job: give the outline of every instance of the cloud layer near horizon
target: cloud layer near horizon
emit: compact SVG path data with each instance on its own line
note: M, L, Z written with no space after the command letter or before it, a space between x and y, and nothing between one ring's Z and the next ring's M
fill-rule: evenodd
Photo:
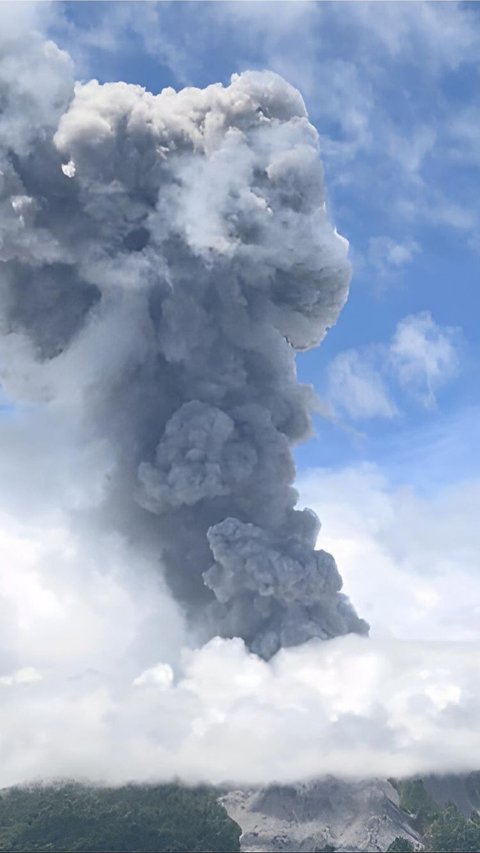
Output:
M37 524L2 514L0 556L4 568L1 585L3 621L0 690L0 786L41 778L74 777L115 783L180 778L186 781L250 783L287 782L327 774L348 778L434 772L469 771L478 767L480 695L477 674L480 647L473 626L468 641L440 641L434 627L430 634L438 639L401 640L379 631L377 639L346 637L326 642L314 641L279 653L268 663L248 651L240 640L214 639L201 648L193 648L180 613L164 588L153 582L147 566L121 537L96 535L94 542L58 515L37 515ZM394 571L377 560L382 547L382 530L355 530L351 509L345 506L344 525L335 538L334 515L327 514L327 540L339 546L343 535L346 547L340 551L342 567L364 606L387 568L385 587L412 586L412 577L402 570L401 554ZM382 518L381 493L371 486L364 510L377 500L377 518ZM418 610L431 604L426 593L436 583L424 578L424 599L411 602ZM400 620L407 616L409 604L396 590ZM362 570L370 579L363 599L359 594ZM335 508L333 480L323 472ZM364 567L350 563L353 555L363 556ZM417 570L414 592L422 592Z
M113 783L166 780L176 777L188 782L247 784L285 783L329 774L349 778L476 770L480 746L477 722L480 711L480 693L477 676L479 644L439 644L373 641L351 636L323 643L318 641L278 653L269 664L246 650L242 641L214 639L201 649L185 651L178 679L169 665L162 661L126 681L124 668L115 674L90 670L74 675L62 674L60 669L23 668L0 682L2 697L1 786L44 778L72 777Z

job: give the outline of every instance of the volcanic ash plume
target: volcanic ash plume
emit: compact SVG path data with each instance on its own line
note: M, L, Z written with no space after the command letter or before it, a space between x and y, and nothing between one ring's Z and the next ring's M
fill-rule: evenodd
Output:
M5 38L0 66L1 344L2 382L13 401L49 407L81 425L86 439L107 442L114 460L95 514L96 522L124 532L132 543L147 541L157 555L171 589L202 636L239 636L266 659L280 647L367 629L343 594L334 558L314 548L320 523L311 511L297 511L292 446L309 435L312 391L296 382L295 353L319 344L345 303L350 275L346 242L335 233L326 216L317 136L298 92L275 74L250 72L232 78L230 85L152 94L135 85L90 83L73 87L68 56L35 37L20 52L14 38Z

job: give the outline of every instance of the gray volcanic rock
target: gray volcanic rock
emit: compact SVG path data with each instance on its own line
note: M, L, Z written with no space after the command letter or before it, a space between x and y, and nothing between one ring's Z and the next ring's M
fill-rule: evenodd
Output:
M279 853L283 851L309 853L322 850L325 845L333 845L336 851L385 851L397 835L402 836L421 847L421 839L409 821L408 817L399 807L398 794L389 782L382 780L347 782L332 778L326 778L319 781L285 786L271 786L262 789L234 790L222 797L221 801L229 814L242 828L241 849L247 853Z

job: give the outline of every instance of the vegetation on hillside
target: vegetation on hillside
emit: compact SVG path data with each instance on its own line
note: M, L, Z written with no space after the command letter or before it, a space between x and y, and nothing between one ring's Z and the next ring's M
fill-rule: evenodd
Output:
M219 791L205 786L192 788L176 784L156 785L130 785L119 788L95 787L74 783L61 783L54 785L38 785L0 790L0 850L15 853L61 853L168 853L233 853L239 850L240 827L230 818L218 800ZM480 849L480 816L476 811L467 819L452 805L441 808L429 797L421 778L398 781L391 780L399 794L400 806L422 838L426 853L477 853ZM388 853L411 853L420 846L399 835L388 848ZM326 845L321 851L335 850L333 846ZM480 774L471 784L480 783Z
M474 812L470 818L465 818L454 805L450 805L442 809L429 826L425 835L426 849L430 851L438 851L438 853L477 853L480 849L480 816Z
M413 844L407 839L401 836L397 836L387 849L387 853L412 853L415 849Z
M167 850L172 853L195 852L229 853L240 850L239 841L240 829L218 802L216 792L206 787L191 788L173 784L152 786L140 786L132 785L119 788L93 787L72 783L58 785L41 785L6 789L0 792L0 850L15 853L35 853L39 851L79 853L162 853Z
M429 795L421 779L417 778L399 781L391 780L399 793L400 807L409 814L412 823L422 836L426 853L478 853L480 849L480 815L474 811L470 817L465 817L452 803L444 807L437 805ZM412 851L414 848L407 839L398 836L388 849L388 853ZM477 786L480 782L480 774L471 774L468 780L469 784Z

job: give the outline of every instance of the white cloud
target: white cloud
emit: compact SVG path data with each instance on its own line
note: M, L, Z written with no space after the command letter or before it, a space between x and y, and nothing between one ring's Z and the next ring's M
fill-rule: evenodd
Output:
M447 69L456 68L463 63L476 62L478 58L479 34L476 17L476 12L459 2L453 2L446 4L432 4L427 2L412 4L401 4L395 3L385 4L380 15L374 2L359 4L355 4L352 11L368 33L371 40L384 48L393 57L405 55L415 60L421 55L425 71L436 75Z
M27 685L40 681L43 677L39 671L33 667L24 667L9 675L0 677L0 685L6 686L10 686L18 684Z
M416 183L422 188L425 188L421 178L421 171L425 160L432 152L436 142L436 133L433 128L421 124L411 130L402 129L402 133L390 126L386 133L386 143L389 156L401 169L403 179Z
M448 328L442 328L434 322L429 312L423 312L417 315L412 315L401 321L398 325L390 347L390 355L394 369L401 385L415 395L428 409L436 406L435 391L455 374L458 368L458 357L455 345L455 330Z
M368 246L368 254L369 260L373 267L379 272L381 276L387 276L401 269L410 263L413 259L420 251L420 245L414 240L407 240L404 242L398 242L386 236L370 238Z
M143 672L133 680L132 684L139 687L148 686L162 687L166 689L172 685L173 681L173 670L169 664L159 663Z
M240 640L210 642L203 649L179 651L189 643L173 604L149 577L149 561L120 539L71 522L48 507L25 504L15 517L3 513L0 520L1 595L2 621L0 672L2 695L0 753L0 786L45 776L76 776L113 781L167 779L249 782L286 781L328 771L343 776L400 774L474 768L480 760L478 726L480 696L475 675L480 652L477 565L480 542L476 516L480 486L477 481L441 491L431 499L391 486L378 469L368 467L343 471L310 471L298 483L303 499L317 510L324 523L319 544L336 555L347 589L361 614L372 622L372 641L351 637L281 651L269 664L246 651ZM39 489L34 500L43 503Z
M406 317L398 323L391 341L387 344L372 345L356 350L352 349L342 352L333 359L326 371L327 395L335 407L352 419L362 420L381 417L390 418L399 413L400 407L394 399L394 384L398 385L402 393L412 397L425 408L436 408L436 391L458 373L459 361L457 346L458 330L439 326L427 311ZM397 246L396 263L402 263L409 252L403 248Z
M426 496L410 488L390 483L381 469L371 464L339 470L310 470L301 475L298 485L304 503L314 509L323 522L318 545L335 555L347 591L361 615L371 623L373 635L428 641L480 641L479 614L478 554L480 550L480 531L476 522L477 508L480 497L480 479L437 488L435 492Z
M22 521L2 511L0 515L0 559L2 566L0 585L0 605L10 616L4 623L0 645L0 676L15 684L32 666L42 672L66 668L72 673L86 666L100 670L120 666L136 675L140 661L148 665L152 655L166 654L175 659L175 649L182 645L184 636L181 617L176 607L157 580L151 577L151 558L128 545L121 536L99 531L92 527L72 529L72 521L56 513L54 518L43 517L40 522Z
M269 664L246 651L242 641L214 639L200 650L185 652L181 676L175 685L139 690L103 675L101 680L85 676L74 681L55 676L30 685L28 692L11 687L2 705L1 785L42 776L83 776L115 782L173 778L240 783L282 782L330 773L344 777L401 775L445 769L474 770L480 757L478 663L480 644L416 643L368 640L352 636L327 642L313 641L298 648L280 651Z
M2 621L2 648L9 656L0 660L2 695L0 754L0 786L45 776L79 776L112 781L170 779L246 782L287 781L325 773L354 776L474 769L480 761L478 663L480 649L477 564L480 534L476 521L480 481L445 488L429 498L391 485L379 469L366 466L342 471L309 471L297 483L305 502L317 510L324 523L318 544L336 555L349 594L359 610L372 623L372 640L351 636L281 651L269 664L246 651L241 640L214 640L201 649L190 650L164 594L152 585L135 555L121 540L96 533L94 541L43 516L41 525L1 515L2 604L10 618ZM77 574L83 583L71 583Z
M478 129L480 125L480 110L476 104L473 105L469 103L466 107L460 108L452 118L448 128L449 138L449 148L448 153L451 159L464 165L468 165L479 168L480 164L480 154L478 150Z
M375 357L370 361L368 355L361 355L357 350L349 350L339 354L332 362L327 371L328 391L330 400L351 418L360 420L377 417L393 417L397 412L396 407L390 397L385 383L376 366Z

